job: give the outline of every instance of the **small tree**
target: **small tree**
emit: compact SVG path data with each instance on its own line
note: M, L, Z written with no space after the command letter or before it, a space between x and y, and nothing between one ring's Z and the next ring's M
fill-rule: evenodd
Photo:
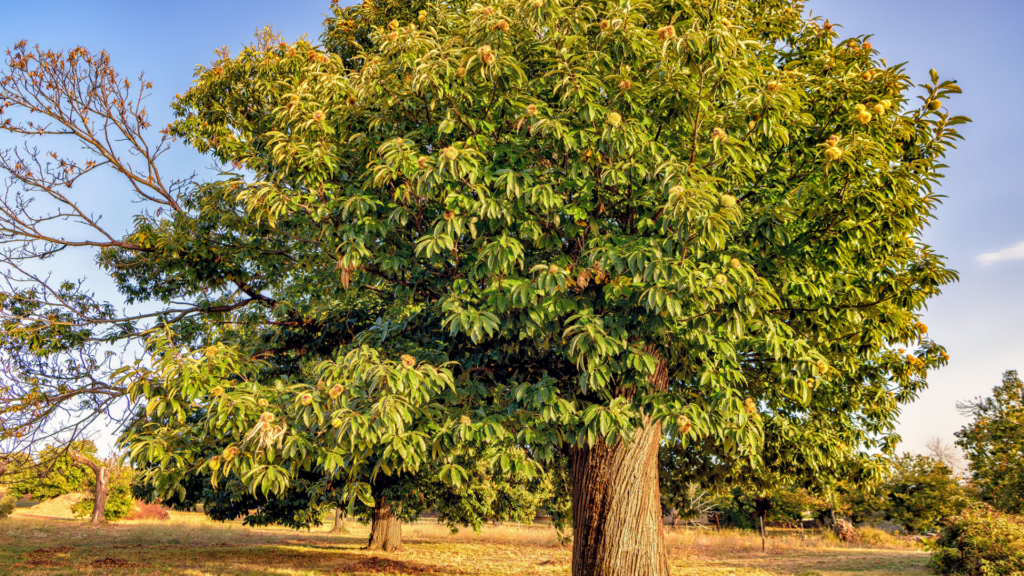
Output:
M109 464L97 458L76 452L71 454L74 461L92 471L94 480L92 489L93 493L91 512L91 523L96 524L105 521L105 512L110 491L110 474L111 470Z
M949 467L945 464L928 456L906 454L893 460L893 475L880 491L884 502L884 514L886 519L897 523L910 533L920 533L940 528L948 519L960 513L968 505L968 499Z
M101 470L95 475L98 480L102 475L105 479L102 485L98 482L92 487L93 498L84 500L73 505L71 509L75 516L82 517L90 517L92 523L98 523L109 520L119 520L128 517L135 510L135 499L132 492L134 473L130 468L118 466L114 463L108 461L100 462L89 459L90 463Z
M10 493L18 496L28 494L38 500L46 500L70 493L91 490L94 498L89 500L92 522L97 523L104 521L104 510L110 490L110 463L97 458L95 444L90 440L76 440L67 444L49 445L38 453L35 460L30 460L27 455L23 455L22 464L14 473L9 489ZM119 494L120 499L111 510L119 510L123 505L125 488ZM90 506L93 501L101 503L101 507L94 509Z
M815 496L805 489L789 486L781 486L769 492L748 492L741 488L737 487L719 497L715 502L715 510L721 512L724 519L736 527L747 529L759 529L761 517L766 522L780 524L786 526L798 526L806 513L817 514L829 506L820 498Z
M1020 464L1024 448L1024 384L1016 371L1006 371L1003 376L1002 383L995 388L991 397L957 404L962 413L974 419L958 432L956 444L963 449L970 466L971 482L979 489L981 498L1001 511L1018 514L1024 513L1024 468Z

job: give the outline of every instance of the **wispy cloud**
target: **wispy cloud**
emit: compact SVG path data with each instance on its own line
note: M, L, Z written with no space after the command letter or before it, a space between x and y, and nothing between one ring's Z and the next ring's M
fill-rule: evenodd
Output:
M1008 261L1024 259L1024 241L1013 246L996 252L980 254L975 258L979 263L986 266L1001 261Z

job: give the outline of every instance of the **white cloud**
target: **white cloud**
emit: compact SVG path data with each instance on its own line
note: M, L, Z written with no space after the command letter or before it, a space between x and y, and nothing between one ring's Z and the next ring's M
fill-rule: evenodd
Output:
M996 252L980 254L976 257L976 261L983 265L990 265L997 262L1004 261L1020 260L1024 259L1024 241L1013 246Z

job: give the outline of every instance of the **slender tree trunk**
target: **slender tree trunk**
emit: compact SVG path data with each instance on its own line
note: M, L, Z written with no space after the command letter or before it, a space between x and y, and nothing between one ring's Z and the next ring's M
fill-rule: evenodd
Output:
M335 509L334 525L331 531L335 533L348 534L350 531L345 523L346 515L340 507Z
M98 524L105 521L104 510L109 493L109 468L99 463L88 457L76 452L72 452L71 456L77 462L84 465L92 470L96 477L96 485L95 492L94 509L92 514L91 523Z
M371 529L367 550L382 550L388 552L400 551L402 544L401 523L385 497L379 497L372 514Z
M766 548L765 537L766 539L765 533L764 516L759 517L761 534L762 546L762 552L766 552Z
M97 472L96 486L94 508L91 521L94 525L105 521L105 506L109 493L109 469L105 466L101 466Z
M573 504L574 535L572 576L670 576L663 529L658 476L658 452L661 436L660 423L652 424L648 419L642 429L637 430L631 443L608 446L599 440L592 448L572 448Z

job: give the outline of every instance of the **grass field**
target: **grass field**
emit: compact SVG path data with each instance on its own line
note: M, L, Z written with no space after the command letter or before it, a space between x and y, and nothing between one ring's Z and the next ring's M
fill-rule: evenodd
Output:
M299 532L277 528L250 529L235 523L215 523L198 514L173 514L170 521L125 522L94 527L81 521L32 517L20 511L0 524L0 575L53 575L106 574L131 575L178 574L195 576L417 574L464 576L509 575L569 575L571 549L559 546L553 529L546 527L487 527L478 535L467 529L453 536L444 527L427 524L406 525L403 529L405 549L391 554L362 551L369 528L350 522L351 534L335 535L323 528ZM770 538L768 552L762 554L758 537L734 532L710 533L682 530L667 534L673 573L680 576L717 575L867 576L932 574L926 567L927 555L912 545L895 543L891 549L845 547L817 537L777 536Z

